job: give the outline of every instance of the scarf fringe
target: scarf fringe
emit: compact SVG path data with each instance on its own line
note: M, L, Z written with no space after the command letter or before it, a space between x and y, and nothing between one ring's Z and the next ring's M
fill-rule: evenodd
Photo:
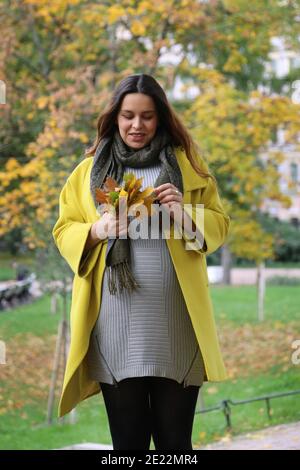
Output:
M131 291L138 287L140 287L134 278L131 272L127 261L125 261L109 267L108 274L108 285L110 294L115 295L119 289L120 294L125 287L126 288Z

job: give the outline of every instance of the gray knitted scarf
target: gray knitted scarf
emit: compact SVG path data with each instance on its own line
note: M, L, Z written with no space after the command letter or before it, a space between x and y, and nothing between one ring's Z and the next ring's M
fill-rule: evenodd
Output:
M135 150L127 146L120 135L118 128L112 137L103 138L100 142L95 153L91 172L90 183L90 188L95 205L98 209L98 203L95 196L96 188L102 188L107 176L111 176L120 184L122 184L124 166L135 167L146 167L161 161L161 170L154 184L155 187L168 182L174 184L183 193L182 175L173 148L170 137L166 131L158 131L149 144L145 147L139 150ZM118 285L120 292L125 288L131 290L139 287L130 270L130 238L125 239L115 238L109 238L106 256L106 266L109 270L108 275L108 281L109 289L111 294L116 294Z

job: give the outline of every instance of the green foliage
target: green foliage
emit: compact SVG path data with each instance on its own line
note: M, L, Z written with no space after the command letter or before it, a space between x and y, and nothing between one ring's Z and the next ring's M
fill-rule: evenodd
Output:
M3 251L9 251L11 255L14 255L20 253L24 248L24 246L22 242L23 240L22 228L20 227L19 227L12 230L7 233L1 238L1 242L3 249Z
M135 176L134 173L130 172L131 173L125 173L123 176L124 183L129 183L134 177Z
M13 256L9 253L3 251L0 255L0 267L1 265L0 274L0 281L13 280L17 278L17 272L16 268L19 266L26 267L30 272L34 272L34 261L31 256L25 255L19 255L18 253ZM16 267L13 266L13 262L17 263Z
M113 204L114 204L118 201L119 197L119 193L115 191L111 191L110 193L109 191L109 195Z
M278 220L271 217L266 214L262 214L260 218L260 222L264 228L266 232L267 232L273 235L274 243L274 248L275 260L283 262L300 262L300 229L295 227L291 223L283 221Z

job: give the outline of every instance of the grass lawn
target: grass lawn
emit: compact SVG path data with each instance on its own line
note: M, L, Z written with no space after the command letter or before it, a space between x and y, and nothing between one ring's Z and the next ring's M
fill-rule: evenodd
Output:
M87 400L76 407L76 424L60 423L55 418L53 426L45 426L48 393L59 315L50 315L50 298L46 296L34 302L0 314L0 338L7 343L7 365L0 365L0 449L53 449L81 442L92 442L111 443L107 418L101 394ZM300 366L296 366L291 363L291 342L295 339L300 339L300 294L298 286L271 286L267 288L266 309L266 321L260 324L256 324L255 303L255 287L212 287L211 291L225 359L231 380L220 383L208 383L204 385L202 394L205 407L216 405L224 399L241 400L272 393L300 389ZM268 420L264 403L262 402L233 407L231 414L234 434L261 428L269 425L300 420L300 395L271 400L272 422ZM193 431L193 442L195 447L227 435L224 416L220 410L203 414L196 413Z
M213 303L217 320L228 320L238 324L252 323L253 324L257 322L257 296L256 289L252 286L214 286L211 289ZM293 320L300 322L300 290L299 286L289 286L278 285L274 286L267 286L265 300L265 321L277 321L287 323Z
M34 264L34 259L27 255L28 256L19 255L14 257L8 253L0 253L0 282L3 281L14 279L16 278L16 270L12 266L12 262L15 261L19 264L28 268L32 268Z

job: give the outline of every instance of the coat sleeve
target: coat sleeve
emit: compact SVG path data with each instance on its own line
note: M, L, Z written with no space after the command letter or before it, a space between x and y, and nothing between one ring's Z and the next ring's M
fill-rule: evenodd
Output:
M230 224L230 219L225 212L217 190L216 182L210 177L206 186L193 191L191 196L192 204L185 206L184 210L193 221L196 227L196 239L200 240L200 244L192 240L183 231L183 238L186 243L186 249L193 250L200 254L208 255L214 252L224 243L227 236ZM203 205L203 207L199 206L196 205Z
M92 270L96 262L102 246L103 242L100 241L96 246L83 255L85 245L92 223L85 220L84 213L73 186L68 178L60 194L59 203L59 217L53 228L52 233L55 243L61 255L67 262L74 273L80 277L86 277Z

